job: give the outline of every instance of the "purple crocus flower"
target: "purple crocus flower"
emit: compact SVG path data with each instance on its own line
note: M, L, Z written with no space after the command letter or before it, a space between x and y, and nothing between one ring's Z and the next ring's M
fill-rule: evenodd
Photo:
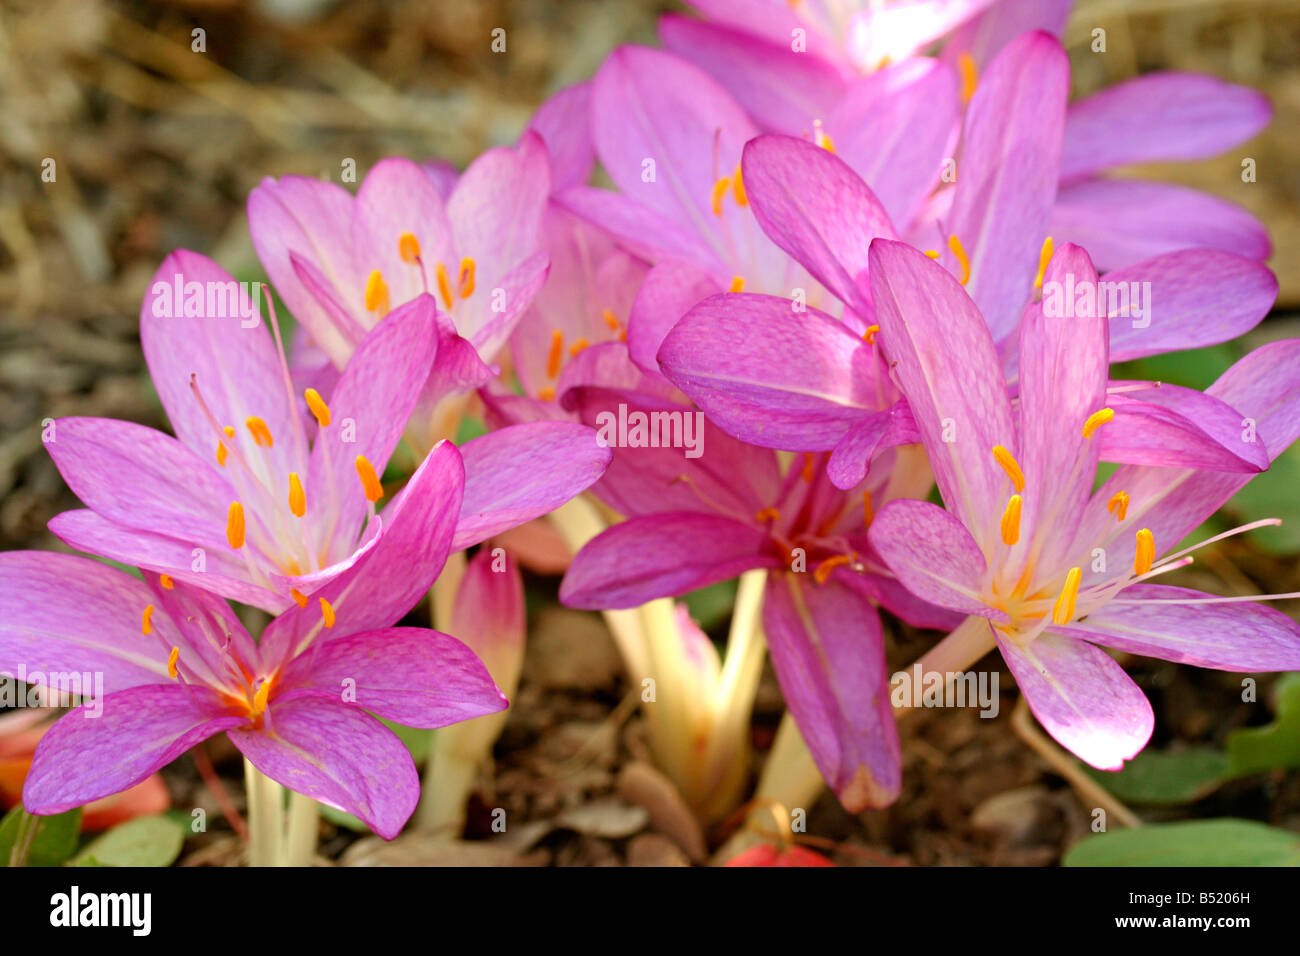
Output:
M577 185L558 194L557 201L576 214L606 229L628 252L654 264L624 319L632 358L647 373L658 375L654 355L664 334L694 303L713 293L744 291L796 296L812 307L836 307L819 284L765 235L751 210L740 165L742 146L759 131L727 92L699 69L667 52L627 45L614 51L591 82L591 120L595 151L618 191Z
M868 535L885 564L920 598L976 618L1001 651L1035 716L1058 741L1097 768L1117 769L1145 745L1154 727L1150 704L1117 663L1098 646L1224 670L1254 672L1300 668L1300 623L1255 601L1230 609L1233 600L1150 583L1151 578L1188 563L1188 548L1158 560L1248 481L1250 472L1206 472L1193 460L1167 448L1158 466L1126 465L1093 492L1101 436L1118 420L1113 395L1107 395L1107 320L1096 312L1056 318L1041 303L1028 309L1020 330L1018 402L1009 398L992 338L971 297L944 269L904 243L878 239L870 248L870 281L881 346L908 400L947 510L924 501L894 501L882 508ZM1272 460L1300 434L1300 339L1259 348L1232 367L1207 393L1237 411L1217 425ZM1067 244L1054 258L1048 276L1096 278L1086 254Z
M764 135L746 145L742 167L753 212L768 234L849 307L842 322L812 311L802 315L778 299L729 302L725 295L698 303L664 339L657 358L664 373L729 433L764 446L807 451L835 450L831 478L845 488L858 482L889 422L885 405L853 368L871 346L854 334L877 325L866 278L871 238L893 236L886 217L870 189L836 156L796 138ZM1044 89L992 70L985 89L1011 103L1023 97L1038 110L1033 121L1015 124L1001 167L990 160L989 175L961 182L949 219L964 230L932 252L975 300L997 343L1008 378L1016 377L1016 334L1025 308L1042 290L1057 291L1045 274L1053 246L1039 238L1047 226L1055 174L1040 167L1052 161L1050 121L1050 103L1033 98ZM1111 304L1109 356L1113 362L1222 342L1249 330L1267 313L1276 296L1277 282L1267 267L1250 258L1209 248L1167 253L1104 277L1114 290L1138 289L1144 315ZM1167 387L1158 394L1147 388L1120 416L1146 430L1171 413L1190 443L1195 444L1204 396ZM1144 440L1122 442L1119 428L1101 441L1108 460L1139 462ZM1225 454L1246 464L1239 442L1227 445Z
M1022 73L1037 90L1020 102L1029 123L1044 115L1040 101L1058 90L1063 108L1070 70L1057 38L1069 13L1069 0L1005 0L999 3L904 3L834 19L817 13L815 4L757 6L738 20L739 5L702 3L708 22L669 15L660 23L664 46L710 75L733 95L761 130L809 138L831 146L871 185L901 232L924 226L945 212L949 187L926 199L941 182L944 163L955 157L942 183L979 178L1002 167L1004 183L1017 183L1010 123L984 87L999 74ZM1072 104L1063 122L1064 160L1052 181L1051 235L1089 247L1101 269L1117 268L1181 248L1212 247L1264 260L1271 253L1267 233L1259 221L1234 204L1188 188L1143 180L1107 178L1112 171L1142 162L1197 160L1217 155L1255 136L1271 119L1271 106L1260 93L1199 74L1158 71L1115 85ZM906 56L963 18L938 60ZM964 124L968 142L981 127L990 162L974 159L970 143L955 155L952 143ZM879 37L902 43L890 56L897 62L882 61ZM805 50L792 51L791 29L804 29ZM896 21L889 30L865 26L876 19Z
M296 601L301 606L356 562L397 518L391 507L376 515L375 504L388 494L380 480L422 386L447 360L438 343L434 299L423 294L395 309L363 339L328 397L309 389L301 400L294 392L280 347L240 285L210 260L183 250L164 260L141 310L141 339L153 381L177 438L133 423L93 418L58 419L47 446L66 481L88 508L57 515L50 530L75 548L167 575L235 600L279 613ZM461 450L468 477L453 546L461 549L552 510L597 480L610 457L589 429L571 422L544 422L503 429L466 443ZM230 293L223 308L213 293Z
M24 787L24 807L36 814L55 814L131 787L199 742L223 731L256 769L292 790L356 815L385 838L394 838L415 808L419 790L417 771L406 747L371 714L409 726L432 728L503 710L507 702L480 661L458 640L433 630L390 626L419 601L443 566L459 515L463 470L458 450L446 442L433 450L389 510L397 513L365 553L321 588L308 608L292 607L271 622L256 644L223 599L166 576L146 571L143 581L85 557L40 552L11 552L0 555L5 587L0 596L0 667L40 680L62 673L90 671L102 675L104 692L95 711L74 708L42 738Z
M875 509L895 496L921 493L931 479L915 449L888 451L870 477L847 492L835 488L824 475L825 456L797 456L786 462L774 452L732 439L676 398L675 390L633 368L618 342L583 351L561 378L561 403L589 424L606 426L611 444L618 444L610 469L592 492L627 518L590 541L576 556L562 584L561 601L573 607L606 609L635 607L656 598L681 594L756 569L769 570L763 605L763 621L772 660L788 704L821 771L846 807L884 806L896 797L900 786L899 744L891 709L877 602L917 626L952 627L957 618L913 598L881 567L865 535ZM696 420L698 456L675 447L651 447L620 423L675 421L688 429Z
M549 190L548 158L540 136L526 133L517 147L488 150L450 185L444 173L402 158L380 160L365 176L355 197L338 185L297 176L266 180L248 196L249 228L260 259L295 318L340 369L373 326L390 311L426 292L435 296L456 327L486 361L492 360L545 277L546 260L536 252L537 234Z

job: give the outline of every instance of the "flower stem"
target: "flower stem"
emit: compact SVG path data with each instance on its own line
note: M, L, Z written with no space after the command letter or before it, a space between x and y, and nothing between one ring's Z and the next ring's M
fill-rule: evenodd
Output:
M245 758L245 775L250 836L249 843L249 862L251 866L260 867L278 866L282 860L284 833L283 787L264 775Z
M315 856L319 825L319 804L309 797L291 791L289 797L287 836L284 851L283 866L310 866Z

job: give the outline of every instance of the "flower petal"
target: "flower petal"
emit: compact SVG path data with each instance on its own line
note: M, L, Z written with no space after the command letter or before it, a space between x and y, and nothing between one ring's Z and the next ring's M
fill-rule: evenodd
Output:
M39 551L0 551L0 570L5 586L0 591L0 669L12 674L22 666L32 683L48 683L32 676L33 672L49 675L91 672L102 675L104 694L140 685L164 682L167 676L165 644L177 643L179 631L164 612L152 620L162 638L141 635L144 609L156 601L150 589L142 582L103 563L79 556Z
M171 684L133 687L102 698L103 713L91 719L90 711L74 710L58 720L40 740L24 786L23 805L30 812L42 815L56 814L127 789L135 785L203 740L246 723L247 717L231 715L215 692L204 687Z
M140 310L141 343L154 385L176 436L203 459L214 453L219 437L202 411L190 387L193 378L219 425L236 428L238 445L246 457L256 456L281 474L291 471L301 449L293 439L300 429L285 383L287 375L266 324L261 319L259 308L234 279L210 259L182 249L169 255L158 269ZM275 440L272 448L258 448L244 424L249 415L263 419Z
M82 502L107 519L126 526L193 540L196 545L225 547L225 528L227 507L238 496L218 472L211 458L204 460L184 444L166 434L135 423L99 418L65 418L54 421L53 440L45 444L65 481Z
M363 632L323 641L289 664L282 675L273 705L278 709L285 700L305 695L352 704L386 719L411 727L435 728L503 710L508 703L483 664L470 648L455 638L428 628L396 627Z
M956 74L946 63L915 57L874 72L857 81L826 116L825 129L834 142L836 154L857 173L884 207L890 220L903 228L915 219L929 192L939 183L942 159L949 154L962 115Z
M830 450L856 424L878 411L883 374L876 350L839 321L812 308L794 312L791 300L772 296L727 293L706 298L677 323L659 350L659 361L667 378L689 395L720 427L742 440L770 448L798 451Z
M931 604L968 614L999 616L979 599L982 578L987 568L985 557L965 527L949 512L931 503L912 499L899 499L888 503L875 517L869 529L869 540L887 566L912 593Z
M1146 746L1154 728L1154 715L1144 694L1118 664L1102 650L1087 643L1047 632L1022 648L998 634L997 642L1035 718L1058 742L1092 766L1105 770L1117 770Z
M834 154L805 140L768 134L746 144L741 165L745 188L757 220L770 239L800 263L844 303L863 315L870 314L870 307L853 279L867 267L867 249L872 237L894 238L895 231L883 206L857 174Z
M1269 121L1273 112L1267 98L1251 88L1227 83L1209 75L1161 70L1115 84L1072 104L1067 115L1061 177L1064 182L1115 166L1173 160L1195 160L1215 156L1256 135Z
M436 306L432 297L424 294L391 312L366 337L348 363L328 402L332 424L319 430L312 452L306 486L307 514L314 529L339 541L355 541L370 507L355 471L356 458L363 455L381 475L403 433L409 415L434 360Z
M565 87L554 94L538 108L529 122L529 129L539 134L546 146L550 160L551 190L557 191L585 183L590 176L595 160L594 144L592 140L589 114L590 106L590 84L584 82Z
M1228 472L1257 473L1268 469L1269 459L1263 443L1244 441L1241 413L1213 396L1191 389L1152 382L1151 387L1113 393L1107 396L1106 403L1115 413L1114 419L1099 431L1099 455L1104 461ZM1112 387L1139 384L1111 382Z
M395 623L421 600L441 571L450 548L464 487L464 469L459 451L450 442L441 442L429 453L404 488L382 512L380 532L346 570L312 592L312 600L304 607L292 606L275 618L264 632L260 647L268 667L287 660L316 640L387 627ZM331 605L334 621L327 634L321 600Z
M1207 248L1227 251L1262 261L1271 255L1271 245L1266 228L1259 220L1235 203L1186 187L1153 182L1129 180L1085 179L1061 188L1051 214L1050 234L1058 241L1069 240L1085 247L1102 272L1118 269L1157 256L1187 248Z
M231 741L259 771L291 790L357 816L385 840L395 838L414 810L419 796L419 778L409 751L391 731L360 709L314 697L300 697L271 708L268 731L236 730L229 733Z
M686 260L670 259L653 266L636 293L628 319L627 342L629 357L646 374L656 376L662 375L658 355L665 338L692 308L711 296L722 293L723 289L705 270Z
M771 451L734 439L709 421L702 412L641 392L596 386L569 388L564 395L565 406L574 409L584 423L597 429L597 441L615 450L610 466L592 492L613 509L628 517L679 510L724 515L748 524L759 510L776 500L782 483L776 456Z
M247 205L249 229L255 250L267 274L295 319L341 368L364 329L348 311L331 310L318 293L321 288L332 290L354 306L360 306L365 278L356 274L350 237L353 197L339 185L307 177L287 176L277 180L268 177L250 193ZM291 260L297 255L319 281L315 287L305 281Z
M788 706L819 769L845 808L852 812L887 806L897 798L901 785L901 762L897 729L889 694L881 624L874 608L862 592L845 581L850 573L836 570L823 585L805 584L794 574L771 574L764 592L763 624L773 665Z
M551 511L593 485L606 470L612 452L598 443L595 431L579 423L555 421L520 424L490 432L466 443L461 449L465 465L465 492L452 548L464 548Z
M871 245L871 289L880 331L877 339L892 364L892 372L907 399L945 501L980 541L994 533L1011 484L990 451L999 444L1015 452L1011 407L989 331L971 299L943 268L902 242L878 240Z
M1066 629L1062 633L1129 653L1218 670L1253 673L1300 670L1300 624L1280 611L1261 603L1247 602L1227 604L1182 604L1177 602L1202 600L1211 596L1189 589L1140 583L1121 590L1118 601L1111 602Z
M1234 339L1255 327L1271 309L1277 297L1278 283L1270 269L1258 260L1215 249L1185 249L1155 257L1108 273L1101 288L1114 290L1119 302L1112 303L1110 326L1111 360L1117 362L1172 351L1202 347Z
M827 116L846 88L843 72L824 59L793 50L789 33L776 43L744 29L666 13L659 21L659 36L664 47L703 70L728 90L740 106L766 130L797 135L811 128L813 120Z
M774 568L780 565L766 549L769 535L758 528L728 518L697 513L671 512L631 519L615 525L588 542L575 557L563 581L560 597L565 606L588 609L633 608L659 597L679 595L733 577L753 568Z
M48 524L49 530L70 547L129 565L166 574L236 601L276 612L288 605L289 597L251 582L247 564L223 543L219 548L201 548L191 542L152 532L132 529L112 522L88 509L74 509L55 516ZM260 564L260 555L250 550L250 557ZM263 570L267 573L276 573L269 563Z
M947 229L965 245L971 275L965 289L982 312L996 341L1005 337L1013 328L1031 292L1037 259L1047 228L1056 191L1069 82L1069 62L1059 41L1049 34L1035 31L1010 42L989 66L968 107L962 145L957 159L958 179ZM963 270L950 250L944 250L942 261L957 273Z

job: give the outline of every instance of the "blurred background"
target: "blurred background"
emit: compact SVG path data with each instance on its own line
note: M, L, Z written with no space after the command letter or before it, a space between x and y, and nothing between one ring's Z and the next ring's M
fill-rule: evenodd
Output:
M663 0L256 0L179 0L163 3L86 0L2 0L0 15L0 548L63 548L44 528L50 516L77 505L40 444L42 419L73 415L108 416L166 427L145 372L137 334L139 304L150 277L165 254L180 246L212 256L240 279L262 276L247 233L244 199L262 177L301 173L339 180L342 162L355 159L358 179L380 156L439 157L461 166L486 147L514 141L534 108L557 88L589 77L609 50L623 42L655 43L655 17L681 5ZM1144 170L1160 179L1191 185L1239 203L1267 223L1282 291L1275 312L1245 343L1161 358L1136 370L1147 377L1204 387L1249 345L1300 333L1300 63L1300 5L1293 0L1080 0L1067 30L1075 97L1138 73L1159 69L1197 70L1265 91L1275 105L1275 121L1256 139L1217 159ZM859 822L820 804L820 831L922 862L1054 862L1076 829L1057 804L1070 798L1014 737L964 713L939 726L920 718L907 730L908 788L898 807ZM500 747L525 746L544 723L601 722L622 697L618 663L593 617L535 605L521 712L553 690L572 694L572 708L558 713L541 708L512 725ZM1294 451L1238 500L1248 517L1295 517L1286 527L1212 550L1183 583L1227 594L1300 588L1300 460ZM1216 742L1231 727L1268 720L1267 714L1206 708L1203 691L1211 682L1236 678L1135 661L1134 675L1155 698L1163 742ZM1300 821L1300 788L1294 773L1268 791L1220 795L1214 813L1235 812L1283 825ZM537 765L530 756L497 783L525 788L531 811L545 810L544 786L507 778ZM760 700L756 742L775 725L781 705L771 682ZM1040 836L988 837L1025 818L1044 821ZM584 843L567 862L599 862L601 851ZM1257 183L1241 182L1241 159L1257 160ZM507 53L491 52L491 30L506 28ZM1107 53L1089 51L1095 27L1107 30ZM900 660L926 645L902 638ZM55 162L56 181L41 179L47 159ZM195 29L202 29L205 52L194 52Z

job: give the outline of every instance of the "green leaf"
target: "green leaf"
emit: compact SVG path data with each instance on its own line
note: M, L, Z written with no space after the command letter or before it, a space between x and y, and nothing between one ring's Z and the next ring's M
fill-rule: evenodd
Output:
M58 815L40 816L29 814L19 806L11 810L0 822L0 866L59 866L71 856L76 849L82 811L80 807Z
M690 614L702 630L708 631L719 623L731 613L736 597L738 582L733 579L715 584L686 594L683 599L687 606Z
M72 862L76 866L130 867L167 867L180 855L186 830L173 819L160 815L136 818L116 826L87 845Z
M1232 772L1236 777L1276 768L1300 767L1300 671L1281 676L1275 686L1276 708L1276 721L1263 727L1238 729L1228 735L1226 746Z
M1089 773L1104 787L1122 801L1143 805L1164 806L1187 804L1199 800L1230 778L1229 761L1226 754L1208 747L1168 752L1149 749L1142 752L1116 773L1087 768Z
M1270 827L1253 821L1226 818L1160 824L1100 834L1077 843L1064 855L1063 864L1070 866L1300 866L1300 834Z
M433 731L428 729L411 728L380 718L381 722L398 737L407 748L416 764L422 763L426 758L432 745Z
M344 811L326 805L320 804L320 812L323 818L336 825L356 832L365 833L372 832L368 826L358 818Z
M458 446L487 433L488 429L485 424L475 419L466 416L461 419L454 442Z

